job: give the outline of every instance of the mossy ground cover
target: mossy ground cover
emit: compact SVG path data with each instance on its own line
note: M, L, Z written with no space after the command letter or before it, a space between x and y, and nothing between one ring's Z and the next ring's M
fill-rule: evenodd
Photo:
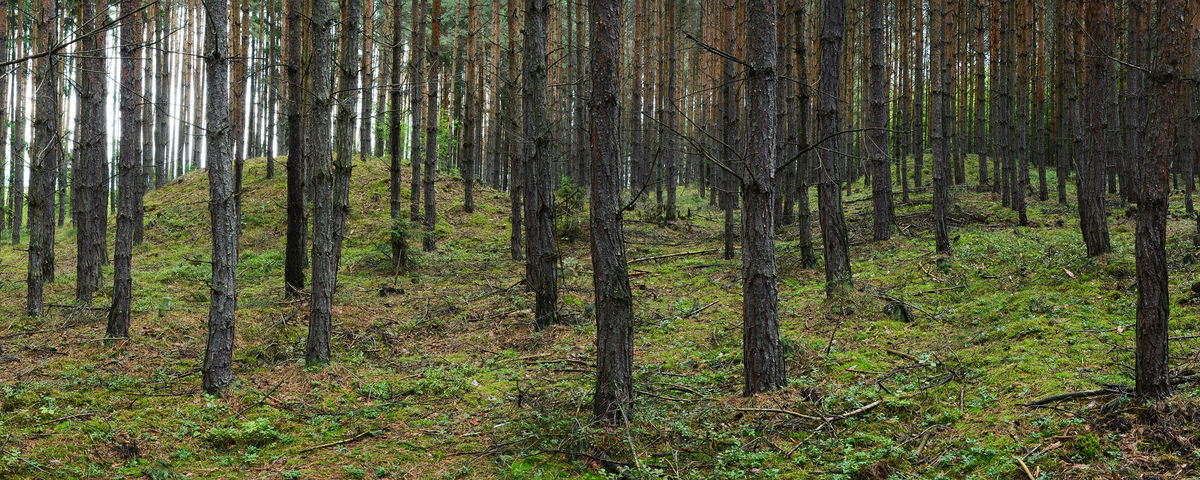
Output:
M59 229L57 280L48 287L49 314L42 318L24 317L25 246L0 248L0 478L588 478L611 476L702 478L1134 478L1151 473L1174 479L1195 475L1200 391L1185 382L1168 404L1142 405L1111 395L1031 408L1024 404L1046 395L1129 383L1135 307L1133 221L1121 204L1112 208L1113 253L1088 259L1080 239L1073 203L1030 202L1028 227L1014 227L1016 215L998 205L994 195L968 187L952 190L953 256L933 255L927 189L897 205L898 235L887 242L870 242L870 194L859 184L848 197L855 288L839 298L825 299L822 271L801 269L794 225L778 234L780 308L790 387L748 399L741 392L740 261L721 259L721 215L692 189L680 195L682 218L665 226L653 214L653 198L625 215L635 306L636 410L627 428L592 424L588 414L594 366L590 263L586 231L561 242L561 323L543 332L531 331L531 297L520 284L524 265L509 258L507 193L480 189L475 213L464 213L459 180L438 182L438 251L414 254L414 268L398 275L387 268L388 188L386 160L366 158L356 162L346 243L334 309L334 363L316 371L303 366L307 303L283 297L284 178L263 180L264 161L247 161L234 386L221 398L202 395L198 371L204 347L209 275L206 177L200 171L147 195L146 240L134 251L134 316L130 339L104 345L104 310L73 306L74 230ZM1184 375L1194 371L1199 310L1189 296L1199 268L1191 240L1194 224L1176 203L1169 225L1174 368ZM586 226L586 212L576 211L563 221ZM95 305L108 306L107 287Z

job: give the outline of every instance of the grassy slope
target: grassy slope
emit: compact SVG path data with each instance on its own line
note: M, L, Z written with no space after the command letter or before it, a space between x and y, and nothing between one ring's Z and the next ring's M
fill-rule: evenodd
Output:
M821 271L800 269L793 228L784 228L779 239L780 297L791 387L752 399L740 397L740 262L709 253L635 264L637 411L631 428L611 429L588 424L592 363L591 280L586 239L563 244L562 307L574 320L537 334L530 329L530 296L518 285L524 266L508 259L507 194L483 189L476 214L463 213L459 182L439 182L439 251L417 256L419 267L398 277L385 270L388 172L382 161L368 158L355 167L347 241L335 310L334 364L316 372L303 368L307 305L282 298L284 179L262 180L263 161L247 162L235 384L222 399L199 393L207 304L207 190L203 172L190 174L147 196L146 242L136 248L132 338L107 348L101 341L105 312L72 308L74 248L71 227L59 231L57 282L49 287L50 314L41 319L23 318L25 254L22 246L0 251L0 477L325 478L599 477L605 461L640 465L657 474L711 479L776 475L785 478L1025 478L1018 461L1045 478L1121 478L1141 472L1178 473L1196 463L1194 389L1185 386L1164 414L1104 398L1063 404L1064 410L1026 408L1021 404L1044 395L1127 381L1134 311L1132 224L1117 207L1112 220L1115 254L1086 258L1072 208L1034 202L1029 210L1033 228L1012 228L1016 216L995 204L990 194L955 189L954 255L944 260L932 255L926 203L899 205L900 236L888 242L869 243L869 204L861 187L848 198L856 291L837 301L824 300ZM720 245L720 214L690 192L682 197L685 218L665 229L631 212L626 234L630 258L715 249ZM1189 238L1193 227L1180 213L1169 226L1174 336L1197 331L1197 306L1177 302L1198 271ZM739 412L736 408L777 408L819 416L852 410L881 398L880 407L831 425L777 413ZM1190 368L1194 343L1174 342L1178 368ZM889 297L912 305L910 321L899 318ZM384 286L403 292L382 296Z

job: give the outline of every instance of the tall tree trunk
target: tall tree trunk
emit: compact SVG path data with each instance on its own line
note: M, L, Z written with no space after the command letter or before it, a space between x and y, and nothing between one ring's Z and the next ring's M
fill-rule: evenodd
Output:
M523 155L525 167L524 217L526 233L526 270L527 284L535 294L535 329L540 330L555 322L557 301L557 254L555 240L554 208L548 124L547 27L549 8L546 0L525 0L525 15L522 87L523 91Z
M475 179L476 160L478 149L476 133L478 124L481 120L479 104L482 100L477 97L478 81L476 57L481 55L482 51L477 48L478 23L477 0L468 0L468 21L465 90L465 114L463 118L463 132L462 151L460 157L461 171L464 187L464 210L468 213L474 212L474 203L473 190Z
M1087 120L1087 132L1083 144L1076 148L1085 154L1078 157L1077 192L1080 215L1080 226L1089 257L1111 252L1107 220L1104 176L1106 165L1104 158L1105 129L1107 121L1105 110L1105 98L1108 93L1109 61L1106 56L1111 49L1112 37L1109 5L1107 0L1087 1L1087 53L1084 57L1087 63L1086 81L1082 82L1085 89L1083 96Z
M309 325L306 347L306 364L311 366L324 365L331 360L332 301L336 284L337 262L335 251L335 219L336 212L334 187L335 179L330 141L331 91L331 47L330 30L333 22L328 2L314 1L311 6L310 24L312 41L311 86L313 94L311 148L306 154L310 154L313 188L312 290Z
M90 304L94 293L101 285L101 267L106 256L107 211L104 187L106 183L107 112L106 106L107 86L104 32L86 35L81 43L82 79L79 111L81 119L79 153L72 169L73 216L77 231L76 298L80 304ZM83 32L94 32L98 24L107 22L107 0L80 0L80 27Z
M516 90L519 81L516 52L519 16L515 0L507 0L507 47L504 53L505 61L508 71L501 100L503 111L500 117L506 128L505 155L509 164L510 224L510 250L511 258L518 261L523 259L523 208L525 182L524 178L525 170L523 144L518 134L520 127L517 116L518 108Z
M869 1L868 6L868 13L870 24L870 113L870 127L875 128L869 135L868 151L872 167L872 195L874 210L873 235L875 240L885 240L891 237L891 230L894 214L891 184L891 169L888 154L888 100L887 95L888 85L884 70L885 64L884 21L886 5L881 1Z
M664 121L669 131L665 132L661 140L665 166L666 208L665 217L666 221L673 221L676 216L676 192L678 172L678 160L676 142L676 85L677 69L676 38L679 27L677 23L677 8L675 0L664 0L664 7L666 11L665 44L667 63L667 70L665 79L666 85L663 104L659 107L664 111Z
M912 137L913 169L913 187L917 189L924 188L923 178L924 160L924 144L925 126L924 121L926 108L925 101L926 80L925 73L924 18L926 14L921 1L918 0L918 4L914 11L915 21L914 48L915 56L914 60L915 71L913 108L911 133Z
M590 2L591 18L591 72L592 90L590 101L591 176L591 250L597 331L596 344L597 377L593 403L593 413L596 417L614 423L622 422L632 415L634 387L632 377L633 349L633 312L620 209L621 178L619 173L618 106L621 61L620 36L622 27L620 16L622 0L594 0Z
M825 254L826 292L830 297L844 286L852 283L848 233L845 221L840 185L845 162L842 155L841 140L836 134L841 128L839 108L841 79L841 60L843 38L845 27L845 0L828 0L825 4L825 15L820 45L820 70L817 99L817 138L826 142L819 151L821 155L818 160L819 179L818 192L818 204Z
M169 108L170 85L168 73L168 54L169 48L167 44L171 7L168 5L157 8L156 23L156 36L162 47L156 49L156 91L154 112L156 124L155 131L155 149L154 188L160 188L167 182L169 164L167 160L168 153L169 133L167 122L170 115Z
M424 233L422 241L424 251L432 251L436 249L435 229L436 225L436 198L434 187L438 154L438 138L440 111L439 106L439 82L441 46L441 0L432 0L430 40L427 55L429 66L427 85L429 89L425 122L425 141L423 183L424 209Z
M227 24L228 11L225 2L215 2L206 6L206 66L208 91L207 96L207 145L212 247L212 266L207 344L202 370L204 391L216 395L233 381L232 369L235 316L237 305L236 272L238 256L238 225L235 194L234 176L231 170L229 97L228 92L230 51Z
M114 281L112 306L109 311L106 338L127 338L129 329L132 290L131 263L138 178L141 173L141 145L137 138L141 131L142 116L140 109L144 107L137 93L141 91L142 71L138 64L140 60L142 31L142 13L134 13L140 4L135 0L121 0L120 13L123 18L120 29L121 83L119 104L121 135L118 171L118 205L114 249Z
M410 91L409 105L411 118L410 129L410 162L412 170L410 180L410 220L417 223L421 218L421 166L423 162L421 139L422 124L422 98L424 94L425 83L421 80L425 78L426 51L424 46L425 36L425 24L427 0L413 0L412 7L413 12L410 60L408 68Z
M359 92L361 104L361 116L359 120L359 151L365 156L373 152L371 144L371 131L370 127L374 82L373 71L374 25L375 0L366 0L366 4L362 10L363 40L360 71L362 80L362 88Z
M27 313L32 316L40 316L43 312L43 284L53 281L54 258L53 245L55 214L54 206L55 174L57 160L62 148L59 137L59 117L57 103L60 97L58 67L62 57L52 52L35 60L34 84L35 88L34 144L31 156L29 191L28 199L30 240L28 259L27 284ZM58 25L57 20L57 0L38 0L35 5L34 16L37 23L35 32L36 52L48 52L57 42Z
M5 195L5 180L2 174L5 170L6 156L8 152L4 150L9 130L5 127L8 117L8 110L9 74L0 79L0 97L5 100L0 102L0 238L3 238L3 231L9 219L8 199ZM9 60L8 47L9 27L8 22L9 12L7 6L0 6L0 62ZM18 169L15 157L13 170ZM15 74L15 69L9 71Z
M748 59L746 93L748 104L748 147L746 165L742 172L742 212L743 252L742 256L743 296L743 343L744 395L751 395L787 385L786 368L780 340L779 326L776 257L774 239L775 137L776 133L777 29L776 0L754 0L748 7Z
M1148 126L1147 149L1141 161L1141 193L1138 203L1136 246L1136 271L1138 290L1136 332L1135 393L1140 398L1164 398L1171 394L1168 341L1169 293L1166 247L1167 214L1170 190L1169 179L1173 153L1173 128L1176 118L1176 106L1180 97L1184 63L1188 55L1184 22L1184 2L1177 0L1161 0L1158 4L1158 28L1154 29L1154 47L1151 62L1151 71L1148 75ZM1103 22L1108 14L1108 1L1090 3L1088 11L1089 28L1093 19ZM1090 29L1092 35L1111 35Z
M801 254L801 263L804 268L816 268L817 262L813 247L809 193L813 170L811 163L810 140L810 115L812 98L808 81L809 76L808 39L805 21L807 14L805 9L806 1L798 0L794 18L796 34L795 47L795 62L797 66L797 83L796 87L798 108L795 129L797 133L799 154L797 173L798 190L797 199L799 238Z
M304 290L308 251L307 246L308 225L306 211L306 184L305 165L309 161L304 148L305 130L302 106L305 101L305 80L302 74L303 68L301 47L304 42L301 4L302 0L285 0L287 20L286 31L287 106L288 142L286 212L287 219L285 257L285 291L288 296L296 296Z
M29 62L22 62L16 66L14 97L16 102L13 119L11 148L13 160L10 191L11 227L12 244L17 246L21 241L21 234L25 216L25 167L27 163L25 159L26 147L25 131L27 122L26 117L26 87L30 69ZM15 14L15 32L25 32L24 19L25 15ZM18 57L26 52L24 42L18 41L14 47L14 57ZM18 7L14 6L14 12Z
M931 98L929 111L930 123L930 142L933 148L932 165L933 188L932 209L936 252L947 253L951 249L946 222L946 213L948 200L949 166L949 140L946 135L944 109L953 108L945 89L949 83L946 79L950 62L947 53L948 34L946 25L939 20L945 16L946 0L932 0L930 14L931 21L930 42L930 70Z
M363 94L356 89L358 77L360 40L362 36L360 21L362 17L362 0L343 0L340 4L342 8L340 25L341 47L338 72L339 76L337 115L335 129L336 154L333 162L334 184L334 213L331 220L334 239L333 260L336 286L336 276L337 266L340 262L342 248L345 236L345 224L349 211L349 193L354 151L354 135L357 122L358 97Z
M390 212L392 223L390 233L391 260L393 270L398 272L408 266L407 223L405 217L401 187L402 181L402 132L401 104L402 90L400 86L401 80L401 71L399 67L403 60L403 45L401 41L403 29L401 0L391 0L394 2L392 20L392 38L396 39L392 49L392 65L396 66L391 71L390 86L389 125L390 177L389 188Z

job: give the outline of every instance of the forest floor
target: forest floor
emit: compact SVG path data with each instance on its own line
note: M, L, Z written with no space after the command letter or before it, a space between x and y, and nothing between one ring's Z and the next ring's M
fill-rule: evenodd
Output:
M75 234L69 225L57 234L58 280L48 287L49 313L41 319L23 316L26 246L0 248L0 478L602 478L621 471L625 477L878 479L891 478L1195 478L1200 459L1200 388L1184 381L1169 403L1142 406L1118 394L1071 400L1036 409L1025 404L1047 395L1130 384L1136 294L1132 219L1119 204L1112 207L1113 253L1089 259L1079 236L1072 185L1069 205L1031 201L1028 227L1014 227L1017 218L992 195L964 187L952 190L952 256L933 255L927 190L897 204L898 235L887 242L870 242L870 192L859 185L847 200L855 289L837 300L825 299L822 270L801 268L794 226L778 234L780 312L790 387L753 398L741 397L740 259L721 259L721 214L691 189L680 196L681 219L663 227L652 215L653 199L626 215L626 236L635 302L636 409L627 428L590 423L594 333L586 211L560 219L561 244L561 305L566 321L540 333L531 330L531 297L520 284L524 265L509 259L507 194L481 188L476 213L463 213L460 181L438 181L438 251L417 254L414 269L396 276L387 269L388 183L385 160L369 158L354 168L350 218L334 310L334 363L322 369L304 368L307 304L283 297L284 178L264 180L262 159L247 162L235 360L236 383L220 399L201 393L199 372L206 336L210 244L205 173L189 174L146 196L146 240L134 250L134 310L130 339L104 345L105 310L73 306ZM1173 369L1183 376L1198 370L1200 312L1190 290L1200 268L1191 240L1194 224L1175 203L1169 226ZM109 286L95 305L108 306Z

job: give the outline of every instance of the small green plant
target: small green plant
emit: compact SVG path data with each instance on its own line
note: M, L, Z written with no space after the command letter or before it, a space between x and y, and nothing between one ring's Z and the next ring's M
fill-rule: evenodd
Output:
M244 422L237 427L220 427L211 429L203 435L203 440L210 445L218 449L225 449L237 446L250 446L259 447L269 445L280 440L281 436L267 418L260 418Z
M569 177L563 177L554 195L556 229L559 239L565 242L572 243L584 237L587 230L588 220L584 212L585 191Z

